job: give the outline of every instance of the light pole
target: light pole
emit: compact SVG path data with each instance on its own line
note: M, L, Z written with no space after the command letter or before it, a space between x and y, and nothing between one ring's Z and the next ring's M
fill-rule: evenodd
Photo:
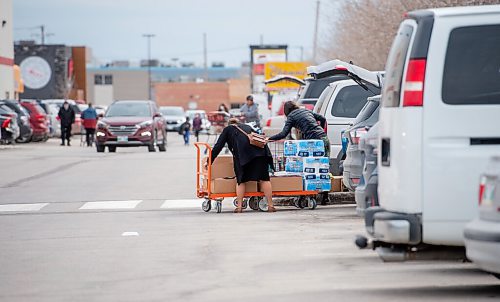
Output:
M148 52L148 64L147 62L148 70L148 92L149 100L152 100L151 93L151 38L155 37L155 35L153 34L143 34L143 37L147 38Z

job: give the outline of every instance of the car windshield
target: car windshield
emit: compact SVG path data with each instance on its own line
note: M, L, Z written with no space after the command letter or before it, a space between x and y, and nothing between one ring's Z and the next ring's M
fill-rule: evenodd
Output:
M116 117L137 116L151 116L151 112L150 107L148 103L130 102L117 102L119 103L112 104L109 108L106 114L106 117Z
M160 112L165 116L184 116L184 112L182 108L170 107L172 108L160 108Z
M333 104L331 112L332 115L338 117L353 118L357 117L358 114L366 103L368 97L373 96L373 94L369 91L367 91L360 86L355 85L342 88L337 95Z
M355 125L367 120L377 111L377 116L378 114L377 108L378 109L380 103L380 101L370 100L365 105L359 113L353 123L353 125Z

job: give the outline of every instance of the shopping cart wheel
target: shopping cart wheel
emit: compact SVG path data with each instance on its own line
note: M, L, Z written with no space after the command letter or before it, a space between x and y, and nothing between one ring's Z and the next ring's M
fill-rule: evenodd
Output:
M298 197L296 198L294 198L293 201L293 205L298 208L301 206L299 206L300 202L300 199L302 198Z
M258 209L261 211L267 212L268 211L268 207L267 198L263 197L265 198L260 198L258 202Z
M249 201L248 204L249 202L249 207L253 210L259 210L258 199L257 197L250 197Z
M303 196L302 195L299 199L298 197L297 203L297 207L302 209L306 207L307 207L308 202L307 201L307 197Z
M307 205L308 209L313 210L317 207L317 203L316 199L312 197L308 197L307 200Z
M205 212L209 212L211 209L211 200L209 199L205 199L202 204L202 210Z
M243 199L242 209L246 209L248 206L248 201L245 199ZM237 206L237 201L236 197L233 201L233 204L236 208Z
M216 201L216 209L217 213L221 213L222 209L222 201Z

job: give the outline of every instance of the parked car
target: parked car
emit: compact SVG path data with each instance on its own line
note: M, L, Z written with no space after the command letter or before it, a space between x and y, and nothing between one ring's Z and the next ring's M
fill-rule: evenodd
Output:
M167 137L165 126L165 121L155 103L151 101L141 100L123 100L116 101L110 105L104 117L98 121L96 135L96 146L97 152L104 152L107 145L109 152L115 152L117 147L133 147L144 146L148 147L149 152L154 152L156 146L162 152L166 151Z
M363 158L363 165L361 178L359 184L355 190L356 211L360 216L364 217L364 214L367 208L377 206L379 205L378 198L378 175L377 164L378 142L378 123L377 123L369 129L367 133L360 138L359 145L358 147Z
M49 136L48 118L43 108L34 100L23 100L19 103L30 113L30 124L33 131L32 137L32 141L44 141L48 140Z
M33 131L30 124L30 117L29 113L18 101L14 100L4 100L0 102L0 104L4 104L12 110L17 113L17 123L20 131L20 135L15 141L21 143L26 143L30 141L32 137Z
M192 122L197 113L198 115L199 113L201 120L202 118L202 132L206 133L207 132L208 132L211 126L211 124L208 120L207 115L205 110L187 110L186 112L186 116L190 118L190 123L192 126Z
M1 130L0 137L2 143L10 144L14 143L19 136L20 132L19 127L17 121L17 114L7 106L4 104L0 103L0 126Z
M500 252L500 189L500 156L494 156L490 161L486 168L486 172L481 175L479 186L479 217L466 225L464 233L467 258L471 260L483 270L491 273L500 279L500 260L499 258Z
M354 191L359 183L363 172L364 154L359 147L360 140L374 124L378 122L380 102L380 95L367 98L367 102L361 110L351 126L346 129L343 134L347 138L348 142L345 159L343 162L343 183L350 191Z
M349 80L342 80L331 83L323 92L315 106L313 111L326 117L327 123L327 131L331 146L330 163L330 170L333 175L342 175L342 163L345 158L345 154L342 147L342 134L353 122L361 110L365 106L368 97L379 95L382 83L381 74L378 72L373 72L351 64L337 60L327 62L327 66L312 71L322 74L344 74L353 79Z
M498 65L500 58L500 5L428 9L410 12L400 26L390 51L386 66L386 81L382 95L382 105L379 124L380 150L378 157L378 190L380 207L368 208L365 214L367 229L373 238L372 245L383 259L404 258L411 254L417 256L418 246L464 246L463 232L465 224L476 216L478 205L472 201L477 195L480 173L490 157L500 152L500 140L498 130L500 126L500 93Z
M40 100L39 103L42 104L53 104L57 105L58 109L59 110L63 105L66 100L75 113L75 121L72 125L72 134L80 134L82 129L81 112L80 108L77 103L73 100L69 99L48 99L44 100ZM60 123L58 124L59 128L59 136L60 134ZM53 129L57 128L54 124Z
M60 120L58 116L59 111L60 107L55 103L41 101L40 103L39 101L40 106L45 110L49 123L49 129L50 137L60 137L61 135L61 131Z
M175 131L175 132L179 131L180 126L186 121L186 114L183 108L179 106L162 106L161 108L160 106L160 111L166 121L166 126L165 126L167 131Z

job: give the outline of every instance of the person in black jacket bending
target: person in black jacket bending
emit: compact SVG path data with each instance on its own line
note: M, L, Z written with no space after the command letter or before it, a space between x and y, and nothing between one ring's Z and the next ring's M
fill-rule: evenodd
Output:
M243 132L250 133L254 130L249 126L244 124L240 124L238 119L232 118L219 137L211 153L211 162L213 163L227 142L229 149L233 155L234 169L237 181L236 194L237 192L237 207L234 212L237 213L242 213L242 204L245 191L245 182L252 181L259 181L262 189L267 199L268 205L268 212L276 212L272 199L272 190L269 173L269 167L273 167L273 161L271 153L268 147L261 148L251 145L247 136Z
M284 113L287 118L283 130L279 133L269 138L272 141L284 139L288 136L293 127L300 130L303 139L314 139L323 140L325 151L325 157L329 157L330 153L330 143L327 134L324 130L326 122L326 119L322 116L304 108L299 108L295 102L291 101L287 101L284 105ZM320 125L317 125L319 121Z
M75 121L75 113L68 102L66 101L65 101L59 111L58 116L60 120L61 128L61 137L62 141L61 145L64 146L65 144L65 140L67 140L67 145L70 146L71 129L72 125Z

